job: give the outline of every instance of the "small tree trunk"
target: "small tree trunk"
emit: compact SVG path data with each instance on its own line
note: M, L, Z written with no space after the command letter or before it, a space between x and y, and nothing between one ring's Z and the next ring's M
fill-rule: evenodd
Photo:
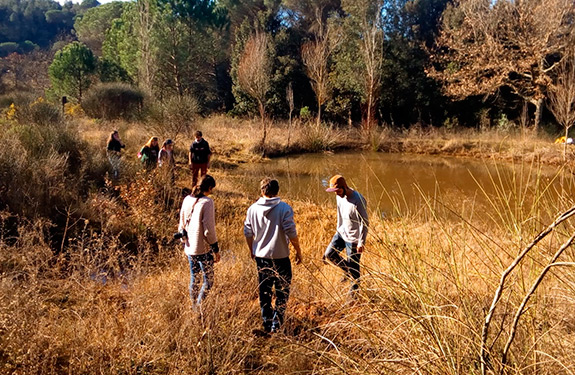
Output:
M265 108L263 103L260 99L259 104L259 109L262 125L263 134L262 135L261 145L264 150L265 148L265 143L267 136L267 125L265 119Z
M288 131L287 147L289 151L290 143L291 134L292 118L292 111L290 108L289 114Z
M351 105L349 109L348 107L348 127L351 129L353 125L352 116L352 114Z
M569 127L565 127L565 140L563 148L563 154L564 162L566 159L566 155L567 143Z
M372 109L373 105L373 96L371 92L368 95L367 105L367 109L365 125L365 130L369 133L371 132L372 122L373 113Z
M321 123L321 105L319 101L318 102L318 109L317 122L317 126L319 127Z
M540 98L541 99L537 99L534 103L536 108L533 129L536 134L538 132L542 116L543 105L544 99Z
M81 76L79 80L78 90L79 88L78 95L78 100L81 105L82 102L82 93L83 95L82 88L82 78Z

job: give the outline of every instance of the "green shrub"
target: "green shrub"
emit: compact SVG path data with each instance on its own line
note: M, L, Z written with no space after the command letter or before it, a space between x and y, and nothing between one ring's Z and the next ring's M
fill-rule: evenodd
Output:
M125 83L103 83L92 88L88 93L82 103L82 107L87 115L95 118L108 120L121 118L126 119L133 119L142 113L145 95L141 90Z
M0 57L5 57L13 53L18 51L19 47L19 43L9 42L3 42L5 43L0 43Z
M26 106L32 103L38 97L32 93L19 92L17 93L12 93L0 95L0 109L7 108L12 104L18 107Z
M0 141L5 146L0 149L0 203L14 213L28 218L41 217L52 219L66 211L70 205L79 202L94 181L89 181L86 176L92 174L89 169L101 169L99 165L106 161L91 162L97 153L86 142L82 141L75 126L64 122L56 122L48 124L26 123L28 124L14 123L4 132L0 133Z
M300 109L300 118L304 121L310 120L312 115L311 112L307 106L305 106Z
M31 123L45 126L51 124L57 123L62 121L62 113L58 106L48 103L41 98L27 105L17 106L16 118L19 123L24 124L29 124Z
M189 134L193 129L193 123L198 117L201 111L201 107L196 98L191 96L173 96L155 105L152 112L149 130L153 133L166 138L170 137L175 138L182 134Z

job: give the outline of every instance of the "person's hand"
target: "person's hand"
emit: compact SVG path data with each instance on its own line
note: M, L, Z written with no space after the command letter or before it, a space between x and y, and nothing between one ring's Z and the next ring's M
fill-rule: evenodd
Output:
M221 259L221 258L219 251L218 253L214 253L214 263L218 263Z
M296 252L295 257L295 264L298 265L302 263L302 258L301 253L297 252Z
M358 246L357 249L357 253L361 254L362 252L363 254L364 249L364 245L360 245L362 246Z

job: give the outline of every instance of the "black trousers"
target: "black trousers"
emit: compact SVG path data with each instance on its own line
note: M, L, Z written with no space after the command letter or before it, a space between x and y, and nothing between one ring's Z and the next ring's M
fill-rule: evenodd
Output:
M290 287L292 276L291 262L289 258L273 259L255 257L256 261L258 273L260 307L264 330L269 331L278 329L283 323L285 313L290 292ZM272 305L273 290L275 287L275 309Z

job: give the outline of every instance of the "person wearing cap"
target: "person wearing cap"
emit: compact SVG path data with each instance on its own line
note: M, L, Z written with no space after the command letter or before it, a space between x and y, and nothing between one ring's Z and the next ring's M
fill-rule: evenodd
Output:
M295 250L295 263L300 265L302 257L292 208L278 197L279 189L279 183L276 179L265 178L260 182L261 198L248 209L244 227L244 231L251 258L256 261L258 275L260 308L265 333L277 332L283 323L289 295L292 275L289 244L292 244ZM272 307L272 290L275 286L276 307Z
M172 168L175 166L175 161L173 153L173 147L174 143L172 139L168 139L164 141L164 142L158 156L158 163L159 167L166 166Z
M195 186L198 180L198 174L202 176L206 175L208 170L212 152L208 143L203 137L203 133L199 130L195 132L195 139L190 147L189 154L189 165L192 171L192 186Z
M337 207L337 230L326 250L324 254L324 259L328 260L343 270L346 277L351 280L351 289L352 293L359 288L360 268L360 261L361 255L364 250L369 225L366 200L360 193L352 189L348 186L344 177L340 175L334 175L329 182L329 186L326 191L336 193ZM345 260L339 253L345 249L347 251Z

